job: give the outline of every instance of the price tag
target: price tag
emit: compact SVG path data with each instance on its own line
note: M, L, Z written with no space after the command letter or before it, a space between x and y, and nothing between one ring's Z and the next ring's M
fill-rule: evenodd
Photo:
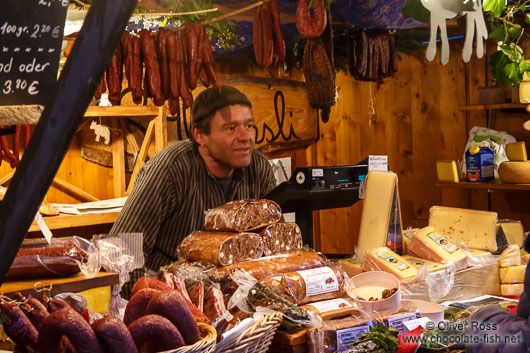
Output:
M388 156L386 155L369 155L368 171L388 171Z
M39 212L37 212L35 216L35 220L40 229L43 234L45 238L49 245L51 243L51 239L53 236L50 230L46 224L43 218Z
M427 326L427 323L431 321L428 317L422 317L420 318L403 322L404 327L405 326L407 330L405 331L411 331L420 326L424 328L428 327Z

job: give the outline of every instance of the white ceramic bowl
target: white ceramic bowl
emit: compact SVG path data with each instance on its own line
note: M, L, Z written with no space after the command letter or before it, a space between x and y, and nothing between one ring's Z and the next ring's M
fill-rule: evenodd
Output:
M436 324L444 320L444 308L441 304L420 300L403 300L400 305L404 307L409 307L416 308L420 313L421 317L427 317Z
M348 295L363 307L366 311L370 313L375 311L379 312L387 310L393 310L399 307L401 300L400 283L396 276L392 275L391 273L380 271L371 271L362 273L351 278L352 284L351 288L348 289ZM375 301L362 300L356 299L360 296L365 298L365 291L369 286L371 290L374 287L381 287L385 289L390 289L397 288L397 290L391 297Z

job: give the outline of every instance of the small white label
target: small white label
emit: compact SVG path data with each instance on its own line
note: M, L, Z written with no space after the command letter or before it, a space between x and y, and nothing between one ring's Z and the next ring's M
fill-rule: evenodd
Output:
M327 267L322 267L320 268L312 269L300 271L297 271L304 280L306 287L306 295L310 296L337 291L339 290L339 285L338 280L335 274L331 268Z
M336 299L333 299L309 304L307 304L315 308L321 313L325 313L330 311L339 310L339 309L352 307L352 304L347 301L347 300L340 298Z
M409 313L411 314L407 314L388 318L388 326L392 327L399 331L400 334L407 332L407 328L404 326L404 322L417 319L419 317L419 313Z
M389 263L401 271L403 271L409 268L411 266L409 266L405 263L397 259L396 257L386 253L379 252L375 254L380 258Z
M369 155L368 171L388 171L388 156L386 155Z
M413 330L419 326L425 328L427 327L427 323L431 321L428 317L422 317L420 318L411 320L404 322L403 323L403 324L407 330L407 332Z
M37 212L35 216L35 220L40 229L44 236L46 240L50 245L51 242L52 234L50 230L46 224L44 220L39 212Z
M357 340L364 334L369 332L370 328L368 324L366 324L355 327L337 330L337 350L341 349L348 344Z
M457 247L450 241L442 235L435 233L428 233L427 236L449 253L452 253L458 250L458 247Z
M324 175L323 169L312 169L312 177L323 177Z

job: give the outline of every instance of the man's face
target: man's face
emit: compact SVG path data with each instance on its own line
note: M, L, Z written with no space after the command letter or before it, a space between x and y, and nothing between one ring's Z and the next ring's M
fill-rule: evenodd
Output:
M205 134L199 131L195 137L200 146L201 154L210 170L214 175L219 176L230 175L233 169L248 166L251 159L251 154L255 141L254 121L251 110L248 106L236 104L223 107L216 112L213 116L210 123L210 134Z

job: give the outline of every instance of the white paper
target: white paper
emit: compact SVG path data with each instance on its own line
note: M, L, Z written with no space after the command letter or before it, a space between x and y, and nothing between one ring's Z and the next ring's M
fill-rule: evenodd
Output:
M431 321L428 317L422 317L420 318L411 320L403 322L403 325L406 327L407 331L411 331L420 326L424 328L426 328L427 323Z
M368 170L369 171L388 171L388 156L386 155L369 155Z
M40 213L39 214L38 210L35 216L35 220L45 238L49 245L51 243L51 239L53 236L51 232Z
M77 215L84 214L97 213L101 213L120 212L128 197L122 197L113 199L90 202L75 204L60 204L54 203L52 204L59 212L64 213Z

